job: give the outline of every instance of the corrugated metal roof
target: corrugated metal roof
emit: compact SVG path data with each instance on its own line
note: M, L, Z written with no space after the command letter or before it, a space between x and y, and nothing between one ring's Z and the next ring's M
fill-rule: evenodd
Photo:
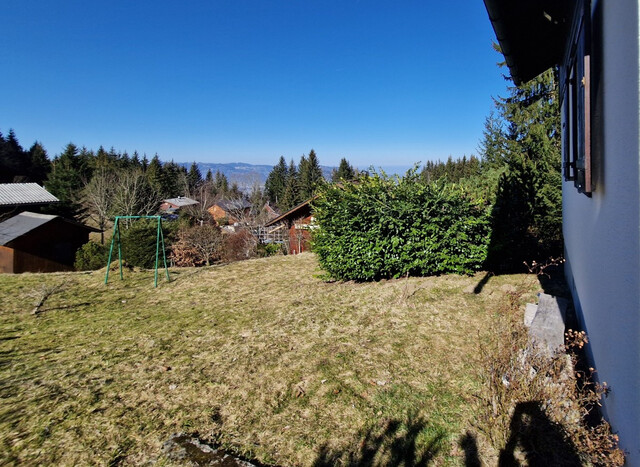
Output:
M46 204L60 202L57 198L42 187L36 183L8 183L4 184L0 184L0 206L4 206L36 204Z
M10 242L36 228L49 222L59 216L40 214L29 212L24 212L0 223L0 245L5 245Z
M180 207L192 205L199 204L199 202L195 200L185 197L179 197L177 198L166 199L162 201L175 205L175 206Z

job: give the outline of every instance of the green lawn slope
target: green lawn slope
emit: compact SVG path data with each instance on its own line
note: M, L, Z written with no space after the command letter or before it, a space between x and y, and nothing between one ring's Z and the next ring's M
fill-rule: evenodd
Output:
M114 272L105 286L104 272L84 273L0 275L0 463L55 465L170 463L162 454L162 445L173 432L197 433L202 440L217 443L238 454L270 465L331 465L341 462L378 464L431 462L435 465L463 465L471 452L469 432L473 433L481 387L478 375L480 342L491 338L493 317L507 295L517 292L523 301L533 301L538 284L535 276L520 275L492 277L486 282L482 275L415 278L367 283L321 281L314 254L265 258L200 269L171 269L171 283L161 278L158 289L153 287L153 271L126 271L122 282ZM34 315L32 310L46 288L59 287Z

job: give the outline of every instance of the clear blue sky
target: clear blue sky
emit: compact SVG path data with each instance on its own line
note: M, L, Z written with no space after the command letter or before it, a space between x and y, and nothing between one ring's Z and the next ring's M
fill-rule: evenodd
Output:
M343 156L357 166L398 165L475 153L486 117L492 109L492 96L505 95L507 85L496 63L502 58L491 49L494 36L482 0L233 0L181 1L3 0L0 33L0 90L0 130L5 136L12 127L26 149L36 140L41 141L52 158L69 142L95 150L101 145L121 151L158 154L162 160L275 164L280 155L297 160L313 147L323 165L336 165Z

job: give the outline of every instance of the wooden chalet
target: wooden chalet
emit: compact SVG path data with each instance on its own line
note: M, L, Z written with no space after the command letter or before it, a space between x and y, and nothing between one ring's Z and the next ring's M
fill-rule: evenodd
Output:
M229 224L234 224L242 222L247 219L251 211L252 204L244 199L236 199L232 200L220 200L215 203L207 210L218 224L225 221Z
M288 231L288 238L289 252L293 254L310 251L311 230L313 227L313 219L311 202L316 198L314 197L302 203L281 215L266 223L264 227L273 233L282 229Z

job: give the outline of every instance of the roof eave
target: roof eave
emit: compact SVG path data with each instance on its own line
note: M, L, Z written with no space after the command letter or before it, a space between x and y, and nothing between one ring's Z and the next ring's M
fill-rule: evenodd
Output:
M516 2L512 0L483 0L512 78L516 85L520 85L532 79L560 62L564 49L565 39L570 26L574 2L570 0L523 0Z

